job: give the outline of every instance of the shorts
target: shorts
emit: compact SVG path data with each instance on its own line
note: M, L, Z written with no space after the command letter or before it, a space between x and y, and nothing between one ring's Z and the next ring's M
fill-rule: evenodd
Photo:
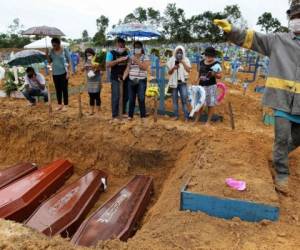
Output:
M204 87L206 94L206 101L205 105L209 107L212 107L217 106L218 102L217 104L217 86L216 84L214 85L208 86L204 86Z

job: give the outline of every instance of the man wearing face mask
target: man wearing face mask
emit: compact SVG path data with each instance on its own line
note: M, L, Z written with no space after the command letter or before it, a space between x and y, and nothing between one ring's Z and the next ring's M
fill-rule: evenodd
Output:
M293 2L290 8L287 12L289 19L289 25L290 33L263 34L250 30L240 30L233 26L226 20L214 20L215 24L224 30L229 40L242 47L253 50L270 57L269 76L266 83L266 87L263 99L263 105L273 109L275 116L275 139L273 151L273 160L275 176L275 186L277 191L284 194L288 195L288 181L289 177L288 154L300 145L300 3Z
M111 89L112 117L115 121L119 114L119 110L120 88L120 81L123 77L125 71L127 67L128 59L128 52L125 46L125 40L121 38L117 38L116 45L116 49L111 51L107 53L106 61L107 67L111 68ZM124 87L123 92L123 114L127 113L126 112L126 105L128 101L128 82L126 78L123 87Z
M175 120L179 120L179 111L178 100L179 98L178 93L180 93L181 102L185 120L187 122L189 119L189 114L187 106L188 93L187 88L187 80L189 76L191 69L191 65L189 60L185 54L185 50L181 45L175 48L173 57L171 57L167 63L168 72L169 76L169 87L172 88L172 95L173 107L175 115Z

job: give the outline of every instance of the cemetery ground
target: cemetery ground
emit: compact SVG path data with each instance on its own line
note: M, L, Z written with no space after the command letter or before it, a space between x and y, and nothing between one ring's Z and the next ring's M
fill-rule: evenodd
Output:
M110 123L111 114L110 107L110 84L103 84L102 97L102 109L99 116L88 116L88 93L82 93L83 117L78 118L78 95L72 96L69 110L65 113L54 112L52 118L48 117L48 109L42 102L33 108L26 107L26 100L0 99L0 156L1 168L19 161L31 161L43 165L57 158L66 158L75 165L75 173L70 182L74 180L91 169L101 169L109 173L109 192L102 194L92 211L96 209L132 177L137 174L146 174L154 177L154 196L137 233L127 242L112 240L99 243L98 249L300 249L300 198L299 194L300 180L300 159L299 150L290 155L291 172L290 195L286 197L275 193L270 173L273 136L273 128L265 126L262 121L263 109L260 102L261 95L253 91L256 83L252 83L244 97L242 86L229 86L229 91L224 102L218 107L216 112L224 117L224 121L213 125L209 128L193 122L173 121L168 116L160 116L156 124L151 113L152 100L147 100L150 115L143 124L137 115L131 123L125 119L118 123ZM180 189L191 176L193 190L219 195L223 197L255 200L278 203L280 207L280 217L278 222L263 221L258 223L244 222L237 218L226 220L212 217L200 212L180 211ZM49 238L19 224L8 221L0 220L0 249L77 249L68 240L57 237ZM249 185L244 193L238 193L225 186L225 177L243 178ZM235 130L231 129L228 111L228 102L232 103L235 121ZM71 79L71 85L77 85L84 81L80 73ZM171 100L166 100L166 108L171 111ZM196 78L194 69L192 79ZM239 79L247 77L240 74Z

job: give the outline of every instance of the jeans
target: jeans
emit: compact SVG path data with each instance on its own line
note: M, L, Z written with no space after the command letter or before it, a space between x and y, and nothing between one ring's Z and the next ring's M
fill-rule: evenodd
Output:
M29 102L34 104L36 103L36 99L34 97L42 96L43 97L45 102L48 102L48 93L47 91L43 91L39 89L32 89L33 88L26 90L26 89L22 92L25 97Z
M188 94L187 88L187 84L185 83L182 83L178 84L177 88L173 88L172 91L173 108L174 110L175 115L178 119L179 115L178 96L178 91L180 94L181 101L182 103L182 107L184 114L185 119L187 119L189 118L189 114L187 106Z
M119 116L119 108L120 90L120 84L119 80L115 80L111 79L111 95L112 113L112 117L115 118ZM128 97L128 82L129 81L125 80L123 86L123 114L127 113L126 112L126 106L129 98Z
M56 91L56 95L59 106L60 105L62 104L62 99L63 97L64 105L68 105L68 80L66 77L66 72L65 74L59 75L53 75L53 79Z
M133 83L130 79L129 82L128 86L129 92L129 109L128 116L132 118L133 118L135 109L136 98L137 96L140 110L140 114L141 118L145 118L146 117L146 113L145 96L147 85L147 79L141 79L143 80L139 80L139 83L134 85L131 83Z
M275 141L273 149L273 161L276 172L281 175L289 175L288 158L289 153L296 149L296 148L300 146L300 124L294 123L284 118L279 117L275 117Z

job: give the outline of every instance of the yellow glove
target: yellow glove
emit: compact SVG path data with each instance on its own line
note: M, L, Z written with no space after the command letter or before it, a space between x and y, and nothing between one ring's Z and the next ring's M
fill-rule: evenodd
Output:
M228 33L232 31L232 25L225 19L222 20L218 19L214 19L213 23L218 26L222 29L224 30L224 32Z

